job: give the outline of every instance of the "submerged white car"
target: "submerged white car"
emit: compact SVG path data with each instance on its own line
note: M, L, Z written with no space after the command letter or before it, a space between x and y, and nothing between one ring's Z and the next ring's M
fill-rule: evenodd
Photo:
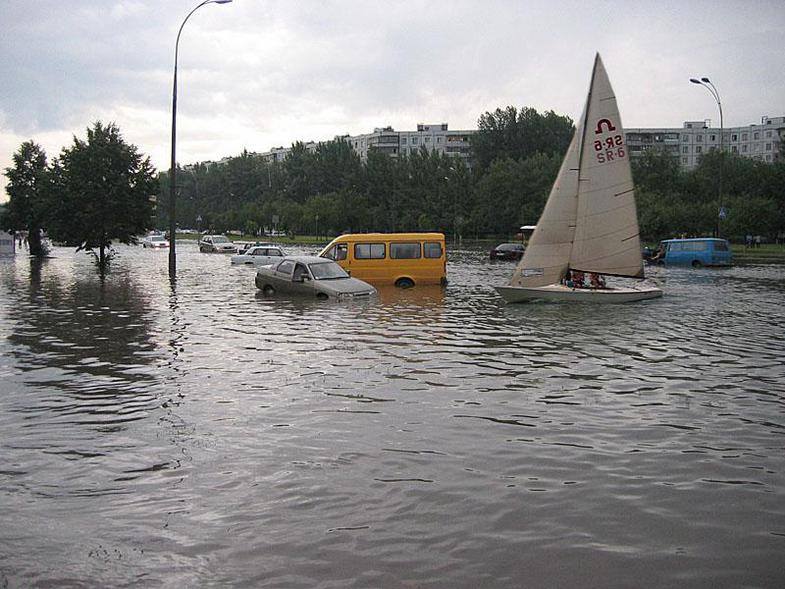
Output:
M377 293L376 289L367 283L352 277L334 261L315 256L288 256L276 265L258 267L255 284L265 295L269 296L279 293L289 295L303 295L320 299L333 299L340 300L369 298Z
M244 252L231 256L231 264L243 264L257 266L262 266L274 264L281 260L286 254L284 250L279 246L273 245L257 245L249 247Z
M144 238L141 243L142 243L143 248L168 248L170 245L168 240L162 235L156 235L150 235Z

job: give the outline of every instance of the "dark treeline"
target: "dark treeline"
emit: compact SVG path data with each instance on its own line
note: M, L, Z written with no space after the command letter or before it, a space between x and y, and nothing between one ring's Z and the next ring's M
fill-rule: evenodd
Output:
M178 172L178 226L221 231L237 229L253 234L277 221L278 228L296 234L335 234L345 231L436 231L475 237L511 234L520 223L536 223L574 129L571 119L548 112L542 115L533 109L511 107L481 116L478 134L473 138L474 170L469 170L461 159L423 150L410 155L393 158L371 150L365 163L342 139L322 143L311 153L299 142L282 162L270 162L246 152L222 165L196 165ZM160 204L167 203L169 187L167 174L162 174ZM159 227L167 226L166 206L159 206Z
M508 237L522 224L536 224L574 130L573 120L550 111L542 114L533 109L508 107L481 115L477 132L472 138L474 169L468 170L460 159L423 151L394 159L372 150L364 163L344 140L321 143L313 153L296 143L283 162L269 163L247 152L223 165L197 165L178 173L178 225L223 232L234 229L254 234L278 221L277 227L294 234L337 234L341 232L434 230L469 237ZM642 238L648 241L679 235L712 235L716 228L719 208L720 164L723 169L722 204L728 215L721 225L721 233L736 240L751 232L772 239L785 231L785 162L770 164L729 154L707 153L694 171L681 170L677 157L651 149L633 161ZM161 203L167 202L168 189L167 174L162 174ZM167 224L165 206L160 206L158 224L162 229Z
M720 221L721 236L741 242L745 235L760 235L769 240L782 240L785 230L785 152L774 164L717 151L706 153L696 168L690 171L681 170L676 157L661 151L651 150L633 160L633 174L637 192L638 215L643 238L651 241L661 238L684 235L691 236L711 235L716 228L721 203L726 212L726 218Z

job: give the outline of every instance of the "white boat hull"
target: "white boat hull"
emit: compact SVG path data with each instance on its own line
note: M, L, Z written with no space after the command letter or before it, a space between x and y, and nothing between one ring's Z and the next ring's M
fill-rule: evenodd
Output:
M573 288L558 284L538 287L524 287L506 286L494 287L501 296L509 303L529 302L533 300L598 303L618 303L633 302L661 297L664 293L661 289L654 287L638 288L607 288L603 289Z

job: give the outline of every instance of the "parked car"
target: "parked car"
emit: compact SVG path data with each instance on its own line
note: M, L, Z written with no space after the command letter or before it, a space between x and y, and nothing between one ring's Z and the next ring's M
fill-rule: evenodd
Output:
M689 238L687 239L673 239L661 241L657 252L649 260L653 263L663 263L667 265L690 265L694 267L709 266L729 266L732 262L732 254L729 242L725 239L715 238Z
M168 248L170 244L168 240L163 235L157 234L153 234L145 237L142 241L143 248Z
M317 298L342 300L358 298L367 298L377 293L376 289L367 283L352 277L334 261L316 256L286 256L278 263L271 266L262 266L257 269L255 284L264 294L269 296L277 293L308 296Z
M261 266L273 264L281 260L286 254L284 250L279 246L269 244L265 245L251 246L241 252L231 257L231 264L243 264Z
M225 235L204 235L199 242L199 251L202 252L230 253L235 253L237 250L236 246Z
M526 247L521 243L502 243L493 248L490 252L490 256L491 260L520 260L522 257Z

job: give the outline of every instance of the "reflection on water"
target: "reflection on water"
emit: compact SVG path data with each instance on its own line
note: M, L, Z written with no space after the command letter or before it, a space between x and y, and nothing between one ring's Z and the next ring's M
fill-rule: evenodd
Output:
M784 283L780 266L739 266L726 270L654 269L667 294L660 300L631 305L504 304L491 287L507 281L514 264L489 262L484 247L451 250L446 288L381 289L377 300L343 304L257 295L251 268L230 266L227 256L199 254L191 243L180 248L177 284L168 283L166 253L125 247L105 283L99 280L89 259L56 248L56 258L37 265L23 259L0 262L0 491L0 585L114 585L316 587L780 586L784 580L780 559L785 542L785 448Z

